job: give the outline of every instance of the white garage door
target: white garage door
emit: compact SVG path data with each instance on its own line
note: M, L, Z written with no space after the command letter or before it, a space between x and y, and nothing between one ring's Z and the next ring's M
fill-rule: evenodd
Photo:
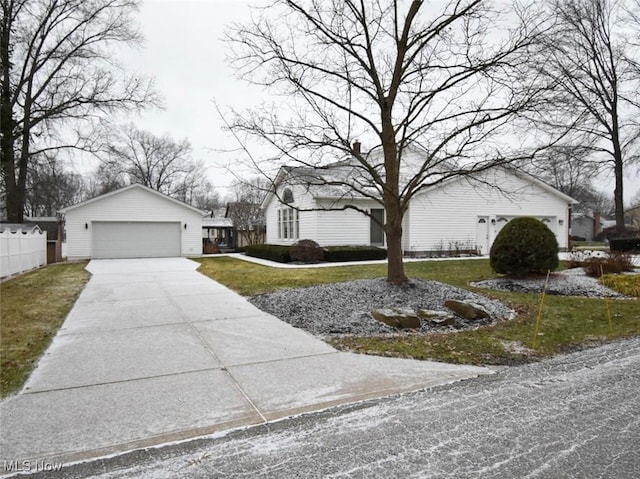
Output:
M181 256L181 236L180 223L176 222L92 222L92 257L97 259L116 258L165 257L174 257Z

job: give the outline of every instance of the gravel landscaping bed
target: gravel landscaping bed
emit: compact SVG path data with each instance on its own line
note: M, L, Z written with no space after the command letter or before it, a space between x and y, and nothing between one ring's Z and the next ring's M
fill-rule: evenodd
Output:
M408 285L400 286L388 284L384 278L369 280L361 280L283 291L251 297L249 301L259 308L294 326L319 336L354 335L363 336L386 335L404 335L418 332L451 331L474 328L513 318L516 313L502 303L463 289L434 281L412 279ZM391 327L374 319L370 313L372 309L393 308L425 309L448 311L444 304L446 300L458 300L476 304L490 314L489 318L470 321L456 316L454 324L449 326L435 325L424 319L418 330L402 330ZM600 284L597 279L585 275L581 267L551 274L546 293L556 295L594 297L627 298L617 292ZM545 276L533 278L520 278L502 277L470 283L475 287L514 292L541 293L545 282Z
M597 278L590 277L585 274L583 268L575 268L550 274L548 286L545 294L572 296L597 297L625 298L625 296L615 291L600 284ZM499 277L472 283L470 284L475 287L514 292L541 293L544 287L545 277L529 278L523 278Z
M452 326L435 326L426 321L422 321L422 325L417 331L423 332L461 329L475 327L513 318L515 313L503 304L478 294L435 281L419 280L411 280L409 284L404 286L391 285L382 278L370 280L361 280L304 288L288 290L251 297L249 301L259 308L294 326L320 336L347 335L370 335L409 334L409 332L396 329L375 320L369 312L373 309L396 307L417 309L447 310L443 303L447 300L457 300L475 303L489 313L490 317L480 320L468 321L458 317Z

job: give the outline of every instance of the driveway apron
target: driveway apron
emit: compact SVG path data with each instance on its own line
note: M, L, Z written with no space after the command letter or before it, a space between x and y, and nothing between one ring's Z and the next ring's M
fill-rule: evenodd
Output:
M315 337L257 309L239 295L197 272L198 263L182 258L124 260L94 260L86 267L93 275L22 391L0 402L0 461L28 461L71 462L196 437L232 428L265 423L296 414L320 410L331 406L417 390L489 373L485 368L370 356L339 352Z

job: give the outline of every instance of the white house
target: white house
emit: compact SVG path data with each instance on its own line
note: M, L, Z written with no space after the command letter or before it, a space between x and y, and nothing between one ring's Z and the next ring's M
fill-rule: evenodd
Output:
M571 204L578 203L570 197L529 175L507 167L496 167L470 177L454 177L419 192L411 199L403 223L403 249L406 255L417 256L452 250L471 250L487 255L498 232L511 219L522 216L536 217L545 223L556 235L560 248L568 248ZM276 188L268 193L262 205L265 212L267 225L266 242L272 244L291 244L300 239L312 239L322 246L337 245L386 245L382 228L370 217L353 209L340 209L350 205L367 211L376 218L384 220L384 211L380 203L370 198L374 191L365 185L357 195L341 184L346 180L357 184L359 175L346 161L333 164L320 171L307 168L281 168L275 181Z
M139 184L134 184L60 210L64 217L64 229L66 237L66 255L69 259L96 258L175 257L202 254L202 211L198 209Z

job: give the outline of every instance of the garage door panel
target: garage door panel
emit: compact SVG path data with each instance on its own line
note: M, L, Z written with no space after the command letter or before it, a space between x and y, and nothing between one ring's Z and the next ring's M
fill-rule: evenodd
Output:
M172 257L181 256L181 236L180 223L176 222L92 222L92 257L97 259L120 258L165 257Z

